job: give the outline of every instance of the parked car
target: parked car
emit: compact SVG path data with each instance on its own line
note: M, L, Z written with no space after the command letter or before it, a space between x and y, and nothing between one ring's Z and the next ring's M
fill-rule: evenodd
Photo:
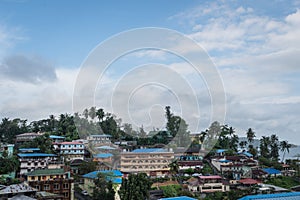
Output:
M88 194L89 193L85 190L84 190L80 193L83 195L87 196Z

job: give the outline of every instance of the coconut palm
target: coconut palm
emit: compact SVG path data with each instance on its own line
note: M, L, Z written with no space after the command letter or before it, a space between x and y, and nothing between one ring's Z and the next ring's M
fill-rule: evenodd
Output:
M249 128L246 133L247 137L249 143L252 143L254 139L256 136L255 137L255 132L250 128Z
M288 152L289 154L289 149L291 148L291 144L288 143L288 141L281 141L280 144L280 149L283 153L282 159L282 163L284 161L285 153Z

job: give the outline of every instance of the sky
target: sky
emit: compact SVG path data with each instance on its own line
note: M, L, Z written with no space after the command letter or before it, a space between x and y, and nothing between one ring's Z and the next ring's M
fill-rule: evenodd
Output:
M283 140L288 140L292 143L300 144L300 119L299 115L300 111L300 53L300 1L292 0L260 1L256 0L202 1L173 1L169 0L139 1L60 1L0 0L0 117L19 118L33 120L47 118L50 114L73 113L74 90L82 67L93 51L104 41L113 40L115 35L134 29L141 29L145 27L156 27L177 31L198 44L211 60L220 75L226 100L226 116L223 123L235 128L238 135L244 136L247 129L251 127L258 137L275 133ZM189 63L181 57L162 50L141 49L122 56L113 62L98 81L94 93L94 102L90 106L102 107L107 111L112 112L125 122L144 127L149 130L154 127L163 128L165 123L164 114L164 106L170 105L175 114L187 113L182 117L188 122L191 133L206 129L213 120L211 116L212 108L211 91L204 77L197 75ZM179 49L188 52L192 51L191 47L176 42ZM126 41L118 44L120 48L126 45ZM140 39L144 35L136 35Z

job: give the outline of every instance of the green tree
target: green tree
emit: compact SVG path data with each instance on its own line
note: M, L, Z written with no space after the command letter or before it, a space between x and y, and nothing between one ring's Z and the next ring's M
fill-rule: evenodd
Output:
M249 143L252 143L254 139L256 136L255 137L255 132L250 128L249 128L246 133L247 138Z
M270 154L272 155L270 155L273 160L278 161L279 155L279 143L278 136L274 134L272 134L270 138L270 144L271 150Z
M145 173L141 173L137 174L130 174L128 177L128 179L123 179L121 187L119 191L120 196L121 200L144 200L149 199L149 191L151 187L151 183L149 179Z
M289 141L281 141L280 144L280 149L283 153L282 159L282 163L284 161L285 153L288 152L289 154L289 149L290 149L292 145L287 142Z
M88 114L91 119L92 119L93 121L96 116L96 107L91 107L89 110Z
M115 198L115 192L113 188L113 184L111 180L112 179L111 175L102 173L98 173L97 176L98 177L94 180L95 186L93 190L92 198L95 200L100 200L98 199L105 200L114 200Z
M262 138L260 140L260 153L262 157L266 158L270 158L270 143L271 145L270 137L266 136L262 136Z

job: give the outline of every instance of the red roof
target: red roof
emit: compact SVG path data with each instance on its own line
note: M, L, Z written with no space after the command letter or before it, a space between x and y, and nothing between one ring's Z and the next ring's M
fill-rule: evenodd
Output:
M200 179L222 179L222 177L217 175L212 175L214 176L199 176Z
M252 184L256 184L260 183L260 182L254 179L248 178L244 179L242 179L237 182L239 182L243 184L248 184L248 185Z
M67 144L84 144L80 142L63 142L58 144L64 144L62 145Z

